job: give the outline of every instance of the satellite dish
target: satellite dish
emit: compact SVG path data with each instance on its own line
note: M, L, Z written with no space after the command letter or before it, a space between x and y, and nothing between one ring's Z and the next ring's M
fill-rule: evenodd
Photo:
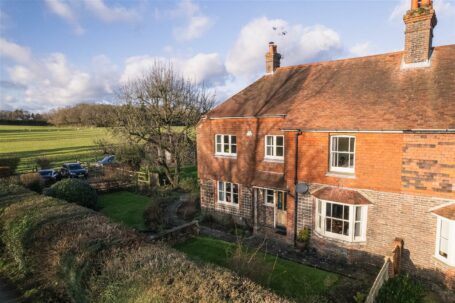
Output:
M308 192L309 188L309 186L305 183L298 183L296 186L296 192L299 193L304 194Z

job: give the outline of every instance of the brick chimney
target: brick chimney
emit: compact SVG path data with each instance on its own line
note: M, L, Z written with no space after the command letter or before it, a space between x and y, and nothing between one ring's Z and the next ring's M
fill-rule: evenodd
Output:
M265 56L266 60L266 74L273 74L278 67L280 67L280 64L281 54L277 53L277 45L274 44L274 42L269 42L269 49Z
M405 37L405 44L404 57L403 61L405 65L411 64L416 66L428 64L431 56L432 48L433 29L437 23L436 15L433 6L432 0L411 0L411 9L407 11L403 18L406 26Z

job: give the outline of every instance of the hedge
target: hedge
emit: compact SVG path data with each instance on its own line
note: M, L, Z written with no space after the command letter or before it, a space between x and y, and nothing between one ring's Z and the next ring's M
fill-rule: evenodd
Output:
M33 302L226 302L284 302L285 300L245 278L240 277L227 270L208 264L196 263L190 260L183 254L163 244L153 244L148 242L139 234L121 225L110 222L109 219L89 209L57 199L29 192L25 194L23 189L4 187L0 182L0 274L9 277Z

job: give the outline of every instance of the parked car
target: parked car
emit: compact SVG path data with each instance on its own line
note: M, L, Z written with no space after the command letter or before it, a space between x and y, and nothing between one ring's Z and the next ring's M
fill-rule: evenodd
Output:
M115 155L107 155L101 160L97 161L96 165L97 167L101 167L106 165L113 164L115 160Z
M60 172L61 172L62 177L77 178L87 178L88 176L88 171L84 168L82 167L80 163L64 163L62 167Z
M53 183L57 181L61 180L61 173L54 169L41 169L43 170L39 170L38 172L41 177L45 182L47 184Z

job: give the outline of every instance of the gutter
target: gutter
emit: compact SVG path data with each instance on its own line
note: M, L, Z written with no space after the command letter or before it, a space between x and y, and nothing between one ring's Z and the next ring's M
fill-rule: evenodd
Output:
M375 129L370 130L348 129L305 129L283 128L282 127L281 131L286 132L293 132L297 131L310 133L313 132L319 132L342 133L402 133L406 134L413 133L455 133L455 129L418 129L396 130L373 130Z

